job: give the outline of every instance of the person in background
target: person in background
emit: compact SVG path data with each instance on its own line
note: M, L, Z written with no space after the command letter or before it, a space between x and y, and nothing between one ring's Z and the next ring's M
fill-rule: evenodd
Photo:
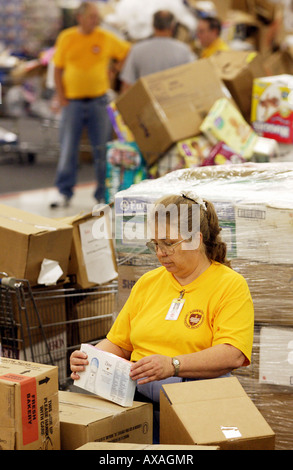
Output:
M170 11L161 10L154 13L153 20L154 35L150 38L140 41L132 46L132 48L124 64L120 73L121 88L121 92L125 91L131 86L140 78L147 75L161 71L196 60L196 57L188 44L174 38L173 35L175 30L176 22L174 15Z
M60 128L60 156L58 164L55 184L58 190L56 197L50 204L52 208L67 206L74 192L74 187L76 183L79 152L79 146L83 128L86 127L92 147L97 186L94 196L97 202L103 202L105 189L106 165L106 144L111 138L112 129L107 111L108 100L107 93L110 87L109 76L109 64L112 59L124 61L131 47L130 43L99 27L100 18L98 8L94 2L83 2L77 12L77 25L62 31L57 38L54 59L54 70L57 98L62 109Z
M218 18L214 17L203 17L198 20L196 35L202 49L200 56L200 58L207 58L220 51L229 50L229 47L225 41L221 38L222 24Z
M135 400L152 402L154 413L154 444L159 440L159 396L161 386L166 383L222 377L231 373L234 369L250 364L254 329L254 312L252 300L247 283L243 277L232 269L226 257L226 245L221 239L218 218L212 203L202 199L192 192L180 195L170 195L158 201L150 218L154 228L151 241L146 244L156 255L162 266L146 273L135 284L129 297L114 323L106 338L95 346L99 349L109 352L133 362L130 376L137 381ZM70 357L71 378L78 381L80 373L88 363L86 355L80 351L74 351Z

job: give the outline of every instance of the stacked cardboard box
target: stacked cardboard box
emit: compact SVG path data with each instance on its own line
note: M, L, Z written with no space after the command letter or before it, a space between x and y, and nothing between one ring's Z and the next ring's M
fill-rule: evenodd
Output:
M183 139L199 134L199 126L211 107L217 99L230 95L224 84L217 75L215 68L207 58L192 63L176 67L141 78L125 93L116 100L116 106L126 124L134 135L136 142L149 166L161 156L175 143Z
M293 182L293 165L281 163L255 164L236 165L177 170L156 180L151 180L132 187L116 195L115 205L117 228L117 253L121 261L119 268L121 275L118 290L119 305L123 305L133 285L141 274L156 267L156 258L145 250L142 227L147 218L148 206L164 195L184 192L191 189L203 198L210 200L214 203L222 229L222 238L227 243L228 255L232 263L232 267L246 278L252 295L255 311L255 340L251 366L234 372L244 383L244 387L249 396L260 410L264 410L268 422L276 433L277 448L290 448L293 436L289 426L282 427L277 424L285 412L286 406L290 406L290 395L292 386L291 361L293 313L292 304L293 228L292 230L293 202L291 189ZM128 236L131 227L132 236L137 227L137 238ZM284 399L284 404L278 399L281 395ZM269 408L270 399L273 408Z
M218 379L167 385L161 394L161 445L152 445L153 412L151 404L134 401L131 406L124 407L95 395L68 391L58 391L58 368L41 364L2 358L0 364L0 388L2 400L0 406L0 441L2 450L110 450L171 451L175 453L181 450L185 454L200 450L235 449L273 449L275 434L245 393L237 378ZM190 419L195 412L197 419Z
M57 367L34 363L1 358L0 363L0 391L1 395L0 412L0 435L1 449L6 450L60 450L60 433L59 410L58 387L58 371Z
M0 238L2 247L0 257L1 271L6 272L8 276L15 277L19 279L27 279L33 287L39 283L39 278L43 261L47 259L58 263L60 270L55 281L65 279L68 271L69 256L72 238L72 227L62 221L55 220L1 204L0 207Z
M114 403L99 398L95 396L72 392L65 392L59 391L61 446L62 450L73 450L89 442L117 442L122 441L127 443L148 444L152 444L152 405L146 403L134 402L133 406L128 408L124 408Z
M292 177L292 164L250 164L249 166L237 165L179 170L168 174L161 178L147 181L116 194L115 201L116 229L116 247L120 271L123 275L119 282L119 292L125 301L125 295L138 275L158 265L156 257L149 253L145 245L147 238L146 224L149 206L162 196L169 194L179 194L190 189L214 203L222 229L222 237L227 243L228 257L239 263L239 270L251 266L251 276L262 273L254 268L252 263L268 263L268 266L276 264L285 267L293 263L292 254L292 227L291 223L292 207L291 197L287 190ZM280 251L280 240L284 240L284 249ZM127 279L127 284L123 283L123 279ZM127 270L130 276L126 276Z

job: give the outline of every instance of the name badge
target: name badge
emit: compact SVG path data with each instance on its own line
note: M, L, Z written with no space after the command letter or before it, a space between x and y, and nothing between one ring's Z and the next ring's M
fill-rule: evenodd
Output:
M179 316L185 302L185 299L174 299L172 302L167 314L165 318L165 320L173 320L171 321L177 320Z

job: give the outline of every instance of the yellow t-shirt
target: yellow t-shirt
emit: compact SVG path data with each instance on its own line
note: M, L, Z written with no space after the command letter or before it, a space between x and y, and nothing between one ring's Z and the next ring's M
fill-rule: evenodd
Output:
M77 27L71 27L61 32L57 38L54 59L55 66L64 70L63 77L63 81L66 97L67 99L90 98L97 97L106 93L110 86L109 79L109 63L111 59L115 59L119 61L124 60L130 48L130 43L117 37L112 33L104 30L100 28L96 28L91 34L86 35L81 33Z
M135 284L127 301L118 316L107 337L113 343L131 352L131 360L136 361L146 356L154 354L160 354L172 357L177 355L193 353L220 344L227 343L241 350L246 357L246 365L250 364L253 340L254 322L254 313L252 300L247 283L242 276L226 266L213 261L208 269L195 280L186 286L181 286L171 274L163 266L144 274ZM177 320L165 320L166 316L173 299L178 298L181 290L185 291L183 298L185 303Z
M211 56L220 51L225 51L230 50L230 49L226 42L221 39L222 38L217 38L212 44L201 52L201 58L207 58Z

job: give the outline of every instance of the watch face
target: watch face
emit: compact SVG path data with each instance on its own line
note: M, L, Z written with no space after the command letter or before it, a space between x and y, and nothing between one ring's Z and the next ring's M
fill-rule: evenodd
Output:
M180 364L178 359L174 359L173 362L173 363L175 366L179 366L179 364Z

